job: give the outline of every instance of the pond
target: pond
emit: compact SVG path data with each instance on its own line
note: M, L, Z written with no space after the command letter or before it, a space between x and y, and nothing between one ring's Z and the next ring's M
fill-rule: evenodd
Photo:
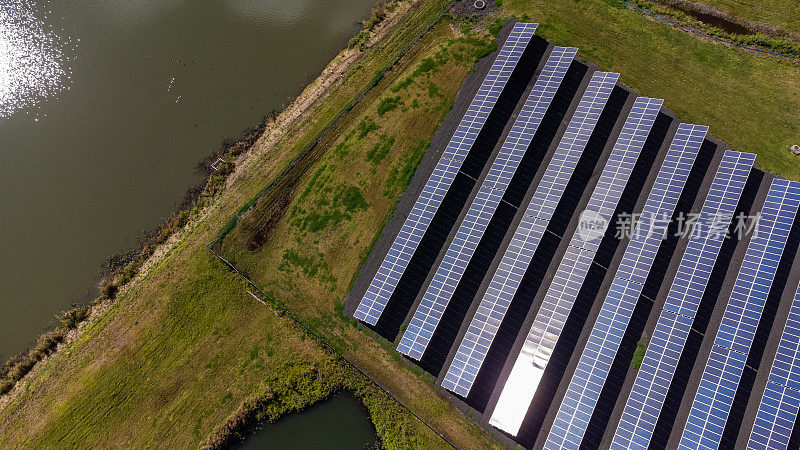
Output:
M108 256L136 246L137 238L172 214L187 188L200 181L195 165L227 136L235 136L274 109L279 109L313 79L361 27L360 21L367 16L375 0L215 0L192 2L181 0L3 0L0 15L0 267L0 356L3 360L31 345L57 312L93 297L101 266Z
M376 433L365 408L357 399L345 394L339 394L327 400L303 411L285 416L273 423L267 424L236 448L247 450L303 448L324 449L361 449L374 447L376 440Z

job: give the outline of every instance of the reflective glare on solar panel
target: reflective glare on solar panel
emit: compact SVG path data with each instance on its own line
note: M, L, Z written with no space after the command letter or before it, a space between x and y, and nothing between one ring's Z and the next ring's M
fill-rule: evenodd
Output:
M800 285L793 299L788 316L758 410L748 444L749 449L784 449L788 448L792 430L800 408Z
M433 173L427 182L355 312L354 317L372 325L376 324L438 208L489 115L537 28L537 24L517 23L507 39L444 152Z
M490 419L491 424L513 435L517 434L574 302L588 272L603 235L616 207L662 104L662 99L637 98L589 200L587 208L593 220L599 219L605 224L588 232L577 230L570 241L568 249L553 279L519 354Z
M467 396L487 353L545 230L584 150L620 74L607 72L595 72L532 198L526 210L525 215L515 231L511 242L495 272L442 383L443 387L463 396Z
M751 239L718 331L679 444L681 448L715 448L719 446L746 360L784 248L800 203L800 184L782 180L774 180L767 196L756 231Z
M600 395L653 263L697 155L705 137L708 127L699 125L681 124L678 129L648 197L611 286L567 390L545 444L545 448L576 448L580 446Z
M541 122L577 52L577 48L565 47L554 47L509 134L488 173L446 253L399 343L397 350L415 359L421 358L455 290L520 162L530 145Z
M612 442L613 448L648 447L691 326L721 247L755 159L753 154L726 151L713 181L667 297L666 304L658 320Z

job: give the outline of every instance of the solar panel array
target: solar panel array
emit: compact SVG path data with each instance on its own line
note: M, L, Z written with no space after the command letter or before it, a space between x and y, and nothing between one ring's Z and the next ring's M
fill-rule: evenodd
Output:
M758 410L748 444L749 449L784 449L788 448L793 427L800 409L800 286L798 286L788 316Z
M415 359L421 358L454 292L522 158L528 149L539 126L577 52L577 48L565 47L554 47L542 71L530 93L520 113L469 209L412 318L397 348L399 352Z
M698 153L704 140L708 127L699 125L681 124L678 129L639 218L617 272L560 407L545 444L546 448L579 447L611 368L658 251Z
M765 449L785 450L789 447L791 434L800 408L800 392L787 386L781 384L768 381L757 413L754 426L747 445L748 449L758 450Z
M353 316L373 326L377 323L408 264L467 155L472 147L523 53L533 37L538 24L517 23L507 39L454 134L382 263Z
M718 255L755 159L755 155L730 151L726 151L711 186L667 297L664 308L660 315L613 439L612 448L648 447L680 357Z
M764 205L757 229L749 245L715 339L709 359L702 376L680 443L681 448L718 448L759 322L800 202L800 184L778 179L773 182Z
M566 253L554 277L501 394L490 420L491 424L511 434L517 434L554 348L608 225L660 109L663 101L659 99L637 98L589 201L586 211L582 214L582 223L593 222L590 229L578 229L572 238Z
M749 449L784 449L788 448L793 427L800 409L800 286L798 286L789 313L758 410L748 444Z
M442 383L443 387L463 396L467 396L495 336L552 216L618 79L619 73L595 72L531 200L506 252L483 297Z

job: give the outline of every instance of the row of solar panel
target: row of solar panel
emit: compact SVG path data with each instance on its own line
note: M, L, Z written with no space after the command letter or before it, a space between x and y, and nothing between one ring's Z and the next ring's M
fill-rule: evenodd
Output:
M464 272L518 165L529 146L551 102L577 51L575 48L555 47L551 53L498 155L492 165L483 184L468 211L434 276L398 346L398 351L415 359L421 358Z
M413 207L411 212L353 316L371 325L376 324L380 317L406 268L463 162L466 158L516 67L525 49L533 37L538 24L517 23L507 39L442 156L436 168Z
M547 440L547 447L579 446L582 440L640 296L678 202L707 131L707 127L695 125L681 124L675 136L645 204L637 226L633 233L616 274L567 391Z
M547 448L580 446L614 360L696 156L704 140L707 126L680 124L642 212L642 220L631 238L546 442ZM686 250L616 432L612 446L625 447L648 445L709 277L754 160L754 155L728 151L723 157ZM513 435L518 432L587 273L660 108L661 100L638 98L634 104L588 203L588 218L602 228L576 231L544 298L489 422ZM471 321L441 385L465 398L469 393L516 292L619 75L599 71L593 75ZM792 184L778 179L770 193L759 230L768 225L768 231L753 238L721 326L681 443L682 447L717 446L752 339L797 208ZM428 286L398 347L399 352L420 360L512 178L573 59L576 49L555 47L551 54ZM503 83L501 68L522 54L530 27L516 26L496 61L478 95L484 109L471 108L450 143L354 316L375 325L398 280L454 178L481 126L469 128L487 117L502 88L481 95L485 85ZM771 442L789 434L774 429L778 420L788 421L782 407L796 416L800 395L786 394L787 384L774 381L772 376L750 442ZM800 306L786 330L800 330ZM795 343L791 364L797 359Z

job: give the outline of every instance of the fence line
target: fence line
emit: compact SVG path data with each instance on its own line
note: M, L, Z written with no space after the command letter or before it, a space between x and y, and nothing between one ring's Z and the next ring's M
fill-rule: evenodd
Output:
M458 448L454 444L430 425L390 392L381 385L378 381L362 370L330 344L319 334L305 325L302 321L293 314L286 308L264 292L254 283L243 274L230 262L216 252L206 243L206 248L217 258L233 271L264 298L286 315L296 324L313 337L324 346L344 361L351 367L367 378L392 399L450 446L454 449Z

